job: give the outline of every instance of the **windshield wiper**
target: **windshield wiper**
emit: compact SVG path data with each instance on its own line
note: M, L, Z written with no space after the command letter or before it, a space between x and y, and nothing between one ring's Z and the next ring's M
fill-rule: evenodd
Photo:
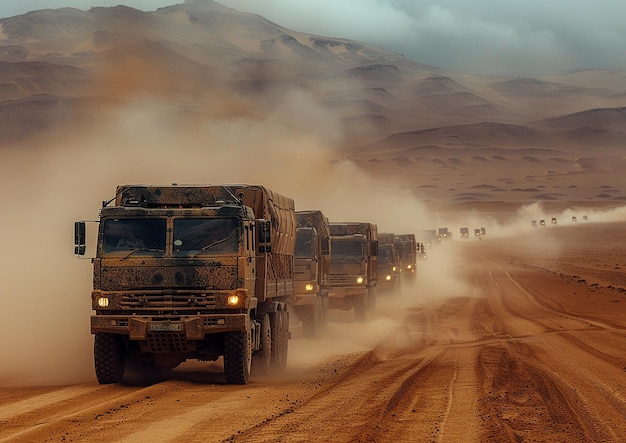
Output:
M136 249L132 249L130 252L120 259L120 261L125 260L136 252L139 251L158 252L164 252L164 250L163 249L149 248L134 248Z
M236 228L226 237L217 241L207 245L201 248L197 253L192 256L191 257L191 258L195 258L201 253L211 248L212 247L222 243L232 238L235 233L238 232L238 228Z

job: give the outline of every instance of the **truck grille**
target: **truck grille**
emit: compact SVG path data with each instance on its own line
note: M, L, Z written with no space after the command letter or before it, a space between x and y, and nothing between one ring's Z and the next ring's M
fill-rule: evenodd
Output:
M145 341L141 341L141 349L146 352L155 353L186 353L195 350L195 345L187 340L184 333L162 332L150 333Z
M133 294L124 294L120 299L120 307L127 309L138 308L191 308L214 309L216 306L216 299L214 295L171 294L167 295Z

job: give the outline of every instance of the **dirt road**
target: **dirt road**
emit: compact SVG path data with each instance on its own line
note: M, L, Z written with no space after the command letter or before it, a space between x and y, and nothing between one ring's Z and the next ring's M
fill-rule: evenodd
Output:
M296 324L290 346L290 369L279 379L254 378L247 386L225 386L219 365L187 365L174 371L170 379L151 385L99 385L95 383L58 387L0 388L0 442L13 441L151 442L155 441L328 442L619 442L626 441L626 353L626 223L588 225L546 227L514 239L455 240L432 250L428 261L422 265L417 284L390 300L380 300L373 318L362 326L353 324L350 317L337 312L329 326L328 336L316 341L300 338ZM360 328L378 328L371 345L363 344L361 349L341 348L342 338L364 330ZM309 365L297 362L322 350L327 354Z

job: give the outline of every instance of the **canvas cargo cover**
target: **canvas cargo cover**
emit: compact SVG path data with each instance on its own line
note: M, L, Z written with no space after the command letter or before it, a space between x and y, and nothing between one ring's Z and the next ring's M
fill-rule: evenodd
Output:
M377 240L377 225L375 224L364 222L331 222L330 227L330 232L332 236L347 235L361 234L366 236L370 240Z
M306 211L297 211L296 213L297 227L312 227L316 229L319 236L323 238L330 236L329 223L328 218L319 210L310 210Z

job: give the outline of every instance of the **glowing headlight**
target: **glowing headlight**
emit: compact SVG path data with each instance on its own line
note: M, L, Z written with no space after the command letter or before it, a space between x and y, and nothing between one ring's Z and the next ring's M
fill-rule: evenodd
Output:
M313 284L309 283L308 282L305 286L305 290L308 291L313 291L314 288Z
M410 264L408 264L407 267L407 269L410 269L408 270L412 269L412 265Z
M238 295L230 295L228 298L228 305L233 306L237 305L238 304L240 299Z
M356 282L359 284L363 283L364 280L363 277L359 276L358 278L357 276Z
M392 269L393 272L395 272L397 268L395 267L397 266L393 266Z
M385 279L388 281L391 281L392 278L391 275L386 275Z
M109 299L105 297L101 297L97 299L97 302L98 306L103 308L109 306Z

